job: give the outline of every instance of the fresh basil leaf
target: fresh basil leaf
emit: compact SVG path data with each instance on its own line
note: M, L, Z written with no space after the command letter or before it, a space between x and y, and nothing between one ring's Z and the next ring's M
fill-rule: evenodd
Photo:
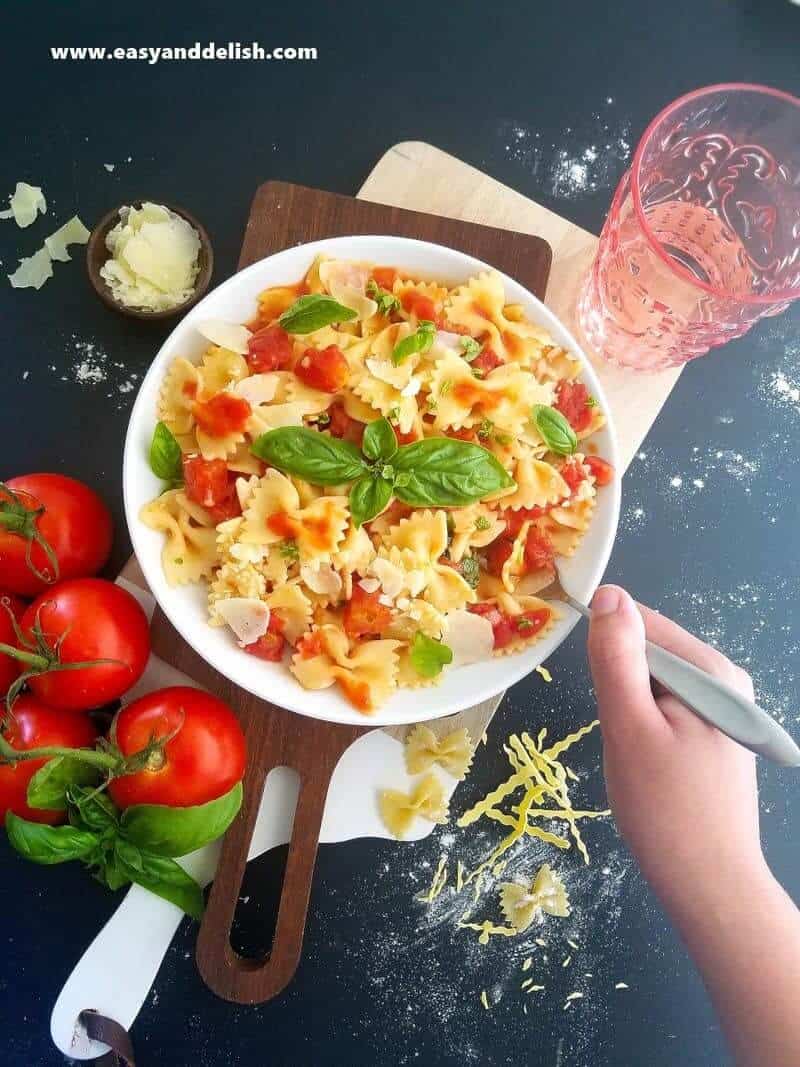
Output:
M332 297L324 294L310 294L301 297L285 311L278 320L279 324L288 334L308 334L329 325L356 319L356 311L341 304Z
M181 484L183 480L182 457L180 445L175 437L164 422L159 421L155 428L149 451L149 463L154 474L171 485Z
M475 556L467 555L461 560L460 567L460 571L461 575L470 587L474 589L478 586L480 579L480 568L478 560Z
M175 857L183 856L200 848L223 835L240 810L243 793L241 782L236 784L228 793L205 804L184 808L159 805L134 805L124 811L120 824L120 832L126 840L141 849L160 856Z
M366 464L358 449L353 444L305 427L284 427L268 431L259 437L252 446L252 452L261 459L280 470L316 485L338 485L355 480L367 470Z
M390 460L397 451L398 444L394 429L388 419L380 418L368 424L363 434L362 449L365 456L371 460Z
M144 864L142 851L135 845L121 837L117 837L114 842L114 855L119 861L119 865L123 869L142 871Z
M100 782L101 775L99 769L80 760L67 756L60 756L48 760L31 778L27 787L27 802L30 807L49 810L63 810L67 808L67 788L76 785L87 785Z
M464 506L491 495L501 490L514 487L515 483L493 454L478 445L448 438L428 438L400 447L393 459L394 468L400 474L408 474L408 481L401 484L399 477L395 482L395 495L402 501L416 507L435 506Z
M100 834L111 829L115 830L118 824L118 810L106 793L98 792L94 788L72 784L67 789L70 823L80 829L85 829Z
M388 291L380 287L372 278L368 283L366 289L366 295L376 301L378 313L382 315L386 316L400 308L400 302L398 298Z
M115 891L131 883L131 879L113 851L104 858L95 873L96 878L111 890Z
M483 348L482 344L473 338L468 336L463 336L460 341L463 357L469 363L473 362L478 356Z
M388 504L393 494L393 482L380 476L369 474L363 476L356 481L350 490L349 501L350 514L354 525L358 527L380 514Z
M452 662L453 656L452 650L441 641L431 638L417 630L414 636L409 653L410 660L417 673L426 678L432 678L440 674L444 666Z
M20 855L33 862L44 865L52 865L86 858L95 850L98 840L95 834L68 826L51 826L26 820L10 812L6 813L5 825L9 843Z
M423 353L429 350L432 346L436 330L435 324L429 320L420 320L418 327L414 332L400 341L394 348L392 352L392 362L396 365L400 364L411 355L417 353Z
M577 436L566 418L561 412L554 408L544 405L534 405L532 412L532 420L537 430L550 451L562 455L568 455L574 453L578 446Z
M198 919L202 917L204 906L202 889L198 884L175 860L141 851L138 858L139 866L133 866L115 847L115 857L118 874L127 876L131 881L174 904L192 917Z

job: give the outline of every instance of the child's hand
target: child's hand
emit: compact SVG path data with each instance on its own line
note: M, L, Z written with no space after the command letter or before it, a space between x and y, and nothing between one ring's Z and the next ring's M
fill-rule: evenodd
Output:
M719 899L719 895L738 892L744 880L770 878L760 846L755 759L749 752L694 715L672 695L653 695L644 650L645 630L649 639L722 679L752 698L752 684L748 675L721 654L654 611L638 607L624 590L608 585L594 594L588 646L604 742L605 772L610 802L620 829L654 889L677 918L690 920Z

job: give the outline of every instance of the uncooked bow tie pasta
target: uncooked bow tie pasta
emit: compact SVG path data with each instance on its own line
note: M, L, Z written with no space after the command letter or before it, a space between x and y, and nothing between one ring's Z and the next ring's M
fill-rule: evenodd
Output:
M487 271L454 288L417 279L402 269L318 256L301 283L267 289L249 323L201 322L197 332L210 343L197 363L176 357L162 385L149 461L167 489L142 510L142 521L165 534L163 566L170 585L207 582L210 626L225 626L246 651L266 661L285 662L299 683L310 690L337 686L358 710L371 713L400 686L437 685L444 672L489 656L515 653L541 638L558 616L554 607L535 595L550 583L555 556L571 556L590 525L598 487L608 484L614 473L586 439L604 425L603 413L577 376L581 365L505 298L501 276Z

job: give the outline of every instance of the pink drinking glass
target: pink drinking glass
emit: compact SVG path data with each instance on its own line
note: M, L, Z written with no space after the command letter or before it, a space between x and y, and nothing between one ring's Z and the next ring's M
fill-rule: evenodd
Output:
M760 318L781 312L800 295L800 100L787 93L758 85L722 84L699 89L671 103L649 125L636 150L630 171L621 179L602 232L596 258L582 286L578 304L578 323L591 349L614 364L650 371L685 362L745 333Z

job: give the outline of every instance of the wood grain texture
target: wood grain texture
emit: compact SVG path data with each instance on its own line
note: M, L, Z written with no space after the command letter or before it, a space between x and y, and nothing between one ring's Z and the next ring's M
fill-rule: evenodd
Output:
M366 719L364 726L339 726L291 713L252 696L219 674L182 641L158 607L151 625L153 652L225 700L236 711L248 742L243 810L225 835L218 867L197 943L197 965L208 986L223 998L242 1003L260 1003L276 995L290 982L299 962L319 836L330 779L342 753L361 734L372 728ZM551 263L550 246L538 236L511 233L491 227L366 202L280 182L262 184L254 197L239 263L240 269L284 248L308 241L353 234L394 234L448 245L486 262L514 277L539 296L543 296ZM247 959L234 952L229 937L266 776L276 766L291 766L300 775L300 793L294 820L272 948L266 959ZM502 694L456 716L430 724L439 733L466 726L477 745L501 699ZM389 731L402 741L407 726Z

